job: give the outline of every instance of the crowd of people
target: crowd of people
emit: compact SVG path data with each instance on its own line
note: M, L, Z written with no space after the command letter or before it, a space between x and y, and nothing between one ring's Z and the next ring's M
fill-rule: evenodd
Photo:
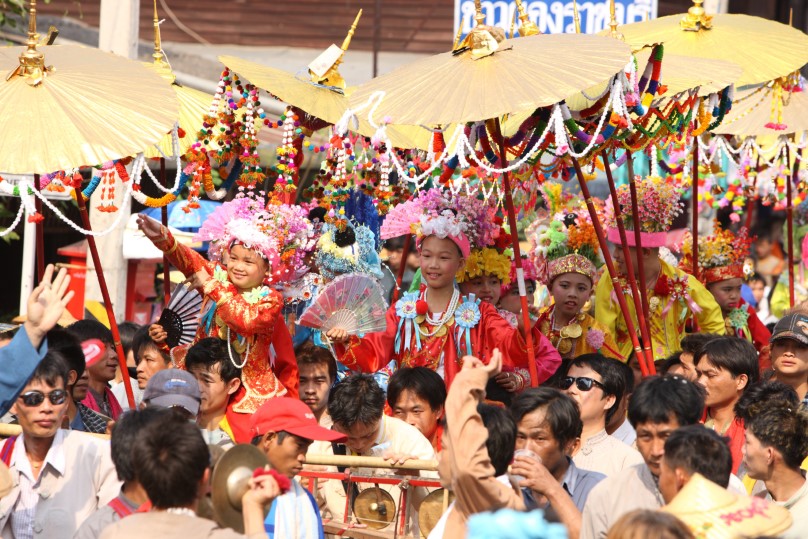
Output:
M550 184L545 187L546 219L526 228L530 251L518 269L509 250L511 233L501 226L494 203L430 188L392 208L377 231L337 213L238 196L199 230L210 243L208 259L180 243L160 224L141 215L138 226L203 297L195 339L185 345L171 342L171 326L123 324L119 327L126 365L120 364L112 332L103 323L83 319L63 329L55 325L69 298L66 273L49 270L28 303L27 321L0 349L0 405L20 431L0 443L0 536L18 538L243 537L196 513L209 495L214 456L243 443L257 447L270 463L251 477L239 502L247 537L312 538L367 525L353 509L362 492L372 488L380 503L372 505L389 533L432 538L475 536L603 538L664 537L808 537L808 307L776 312L769 289L778 287L769 235L758 245L743 231L720 227L699 238L698 256L683 248L680 258L667 250L667 236L681 205L669 183L652 178L638 184L641 206L655 213L637 225L608 203L602 213L619 277L606 273L591 217ZM344 322L313 329L295 323L330 285L355 272L373 276L390 302L385 330L363 334ZM419 516L420 504L441 485L453 499L427 530ZM385 467L352 466L342 457L382 457ZM353 474L391 479L374 483L346 479L346 468ZM375 245L388 240L383 262ZM389 516L380 491L394 501ZM626 297L627 317L616 296ZM528 294L528 313L519 298Z

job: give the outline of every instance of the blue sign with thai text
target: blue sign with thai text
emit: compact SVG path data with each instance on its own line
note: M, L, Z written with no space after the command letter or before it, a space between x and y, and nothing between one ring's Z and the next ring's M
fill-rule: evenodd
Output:
M575 33L574 12L574 2L570 0L522 0L522 4L530 20L536 24L543 34ZM582 33L596 33L608 27L610 20L610 2L606 0L597 2L585 1L577 1L577 8ZM510 34L511 29L519 25L515 0L483 1L480 6L486 17L485 24L500 27ZM615 0L615 18L620 25L643 21L657 17L657 0ZM475 24L475 0L455 0L455 14L454 29L455 35L462 26L462 35L466 35Z

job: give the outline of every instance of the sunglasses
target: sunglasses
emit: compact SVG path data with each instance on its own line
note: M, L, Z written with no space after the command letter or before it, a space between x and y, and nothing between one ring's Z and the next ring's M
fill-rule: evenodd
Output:
M569 389L574 383L579 391L590 391L595 386L605 390L605 386L600 382L589 377L566 377L560 381L560 387L565 390Z
M34 390L24 393L19 396L25 406L33 407L38 406L43 403L46 397L50 400L51 404L56 405L64 403L67 397L67 392L62 389L58 389L46 394L40 391Z

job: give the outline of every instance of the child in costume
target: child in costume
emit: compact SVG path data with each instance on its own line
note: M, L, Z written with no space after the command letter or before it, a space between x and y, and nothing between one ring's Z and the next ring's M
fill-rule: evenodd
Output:
M650 313L646 321L649 327L654 360L664 359L679 350L688 319L694 316L700 332L722 334L725 330L720 308L713 297L696 278L660 259L659 248L666 244L667 234L676 216L681 212L680 189L670 178L666 181L657 176L636 182L642 249L637 249L631 209L631 198L628 184L618 187L619 208L614 208L611 200L607 201L605 216L608 240L615 245L612 254L627 301L627 307L635 328L639 331L634 302L626 278L627 273L620 236L616 224L616 219L621 219L626 229L629 251L636 278L645 280ZM628 358L634 348L610 278L601 278L596 286L595 303L595 318L615 338L620 354ZM640 256L644 265L644 275L639 275L637 261Z
M503 282L500 291L499 307L498 311L502 317L510 322L513 327L517 327L518 323L518 319L521 315L521 302L519 290L517 285L516 268L515 260L511 262L508 282ZM522 266L524 274L527 302L531 313L531 318L535 318L538 312L535 308L535 296L537 288L538 276L536 267L532 260L528 257L522 255Z
M449 384L460 367L459 360L465 355L483 356L489 351L499 347L512 367L528 368L528 354L523 336L497 313L496 307L471 295L462 297L455 285L455 277L462 268L470 254L472 241L477 245L492 245L497 228L494 221L495 207L471 197L451 197L437 189L430 189L393 208L382 227L382 238L399 236L408 233L416 233L416 246L419 250L422 283L420 291L407 293L387 312L387 331L367 335L363 338L349 337L342 328L334 328L326 334L334 343L339 360L350 368L372 373L392 358L398 360L401 366L424 366L437 371ZM554 373L560 363L560 356L541 333L533 328L534 349L539 384ZM519 381L514 377L508 383L515 388Z
M249 424L251 415L268 399L285 395L297 398L298 374L290 336L281 314L283 300L280 294L269 285L284 281L296 274L302 261L310 230L302 208L270 203L265 207L262 201L247 196L241 196L217 208L200 229L197 238L210 243L210 262L191 249L181 244L159 223L142 215L137 218L140 229L197 288L204 297L199 327L194 342L171 349L172 360L178 368L183 368L186 349L203 337L216 337L226 341L230 350L236 351L243 359L236 366L242 369L242 386L232 397L227 409L226 418L237 442L250 441Z
M625 361L620 353L611 333L591 316L584 311L584 307L591 297L600 261L598 254L599 246L593 224L582 216L563 212L555 215L550 225L536 228L530 237L533 255L540 279L549 289L554 301L553 305L540 309L537 326L556 348L564 359L572 359L580 355L600 352L604 355Z
M743 227L735 236L731 231L722 229L719 224L715 223L713 235L699 237L698 262L700 280L714 297L720 307L724 318L726 334L743 338L753 343L758 353L761 372L771 367L769 351L770 332L759 319L754 308L741 297L741 288L745 276L751 273L751 267L745 265L753 238L749 238L747 230ZM692 268L692 237L688 233L683 240L683 254L682 267Z

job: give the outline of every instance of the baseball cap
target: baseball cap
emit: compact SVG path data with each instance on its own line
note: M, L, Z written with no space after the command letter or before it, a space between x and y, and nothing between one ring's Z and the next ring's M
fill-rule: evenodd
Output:
M177 369L165 369L157 372L149 379L143 394L143 401L150 405L154 405L168 408L175 407L181 407L188 411L194 417L198 414L201 398L198 382L189 372Z
M268 432L277 432L284 431L308 440L327 441L333 442L345 440L345 435L320 426L310 408L300 400L288 397L277 397L267 401L256 411L251 420L251 432L253 437L262 436Z
M798 313L786 315L778 321L775 326L770 341L772 343L778 340L787 338L795 340L799 342L803 345L808 346L808 316Z
M100 361L106 355L106 346L100 339L93 338L81 342L81 345L87 367L91 367Z

